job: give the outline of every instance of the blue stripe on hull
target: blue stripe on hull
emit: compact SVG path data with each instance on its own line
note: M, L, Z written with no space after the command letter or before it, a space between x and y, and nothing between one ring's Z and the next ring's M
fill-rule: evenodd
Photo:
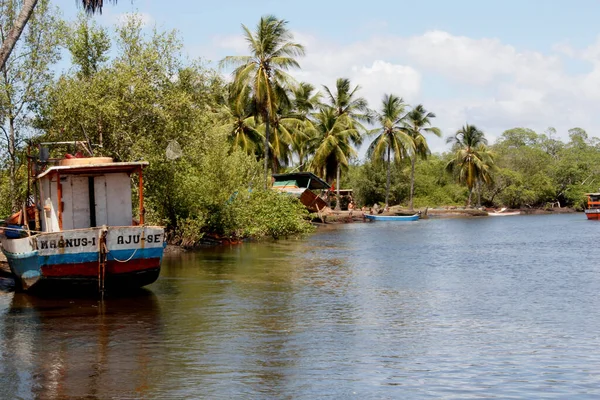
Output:
M87 253L65 254L59 254L39 257L39 265L52 265L69 264L91 262L98 261L99 256L97 252L85 252ZM118 250L109 251L107 255L107 261L117 260L122 261L132 259L162 258L164 249L161 247L159 248L153 248Z

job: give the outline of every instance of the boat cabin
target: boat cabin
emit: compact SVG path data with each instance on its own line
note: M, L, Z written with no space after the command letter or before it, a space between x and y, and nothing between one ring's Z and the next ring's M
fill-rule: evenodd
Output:
M586 194L588 201L587 200L588 209L596 209L600 208L600 193L588 193Z
M306 206L309 211L314 212L324 209L327 205L326 201L313 191L320 190L327 190L331 186L314 174L309 172L295 172L297 173L277 174L273 174L273 189L288 193L298 198Z
M61 160L60 165L51 167L37 176L39 184L39 203L41 230L45 232L54 232L107 225L112 226L131 226L133 218L131 182L131 175L135 173L139 175L140 208L139 212L140 218L139 224L143 224L143 195L142 168L146 166L147 162L112 162L111 158L97 157Z

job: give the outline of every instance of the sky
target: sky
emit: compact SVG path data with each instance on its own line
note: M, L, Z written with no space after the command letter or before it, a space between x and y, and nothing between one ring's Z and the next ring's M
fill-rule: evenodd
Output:
M368 100L371 108L378 109L384 94L393 93L412 105L422 103L426 109L435 113L434 125L443 131L443 138L429 138L433 152L449 151L445 139L466 123L473 124L485 132L491 144L506 130L515 127L526 127L543 134L549 126L556 128L558 138L568 142L568 128L581 127L591 136L600 137L600 0L503 0L339 1L265 1L261 0L197 1L119 0L116 5L106 2L102 15L93 17L102 25L112 28L127 13L138 12L148 27L156 26L162 30L176 29L184 43L184 52L192 59L201 58L215 63L227 55L247 55L248 51L242 35L242 24L253 30L261 16L271 14L286 20L295 40L306 47L306 56L299 59L301 70L291 72L299 80L310 82L320 89L324 85L334 87L336 78L345 77L361 87L359 94ZM75 0L53 0L67 20L75 18L79 9Z

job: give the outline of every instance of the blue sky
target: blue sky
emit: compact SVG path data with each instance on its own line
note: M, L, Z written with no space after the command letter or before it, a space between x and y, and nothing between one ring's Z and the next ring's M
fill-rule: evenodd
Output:
M550 126L557 128L560 137L566 141L568 128L580 126L591 136L600 136L600 116L596 116L600 100L600 0L524 0L485 1L481 0L377 1L306 1L300 2L231 0L219 2L192 1L120 0L117 5L106 4L103 15L94 17L104 26L114 25L122 14L138 11L150 25L156 24L161 29L178 29L188 55L217 61L225 55L244 54L245 47L241 34L241 23L253 28L262 14L272 14L287 20L297 40L306 46L307 56L300 60L303 70L295 73L296 77L318 85L333 85L337 77L348 77L361 86L363 94L376 109L384 93L393 92L411 104L422 103L437 115L436 123L447 137L466 122L477 124L492 141L506 129L519 126L531 128L541 133ZM74 19L78 11L74 0L55 0L66 19ZM447 150L443 140L435 139L431 144L435 151Z

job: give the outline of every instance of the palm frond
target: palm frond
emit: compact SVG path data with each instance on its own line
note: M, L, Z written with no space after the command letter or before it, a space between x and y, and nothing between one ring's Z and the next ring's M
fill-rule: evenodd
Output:
M104 4L104 0L81 0L81 3L83 8L86 13L91 14L98 12L100 14L102 13L102 9ZM116 4L118 0L109 0L109 2Z

